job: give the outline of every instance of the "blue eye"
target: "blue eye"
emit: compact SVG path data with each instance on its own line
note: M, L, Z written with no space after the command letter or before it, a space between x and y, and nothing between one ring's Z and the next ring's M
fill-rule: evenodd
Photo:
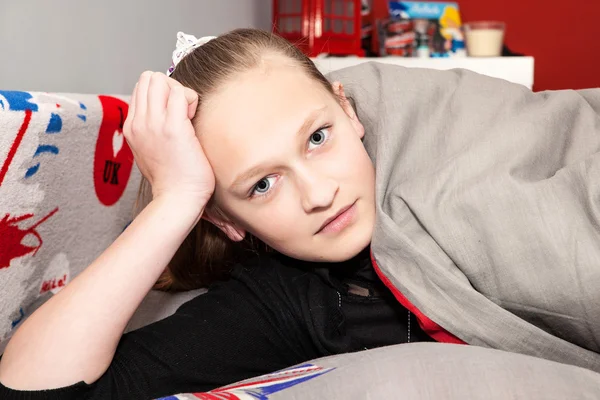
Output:
M266 177L257 182L252 191L252 195L263 195L267 193L271 188L273 184L274 183L270 181L275 179L275 177Z
M323 128L321 128L316 131L312 133L309 139L309 150L311 150L315 147L317 147L322 145L328 138L330 134L328 126Z

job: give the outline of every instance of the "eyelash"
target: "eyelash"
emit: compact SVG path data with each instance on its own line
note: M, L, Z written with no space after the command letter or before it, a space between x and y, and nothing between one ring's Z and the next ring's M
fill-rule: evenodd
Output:
M258 181L252 188L249 195L249 198L265 198L270 195L273 191L273 185L275 185L275 182L269 186L268 191L261 194L256 194L257 187L260 182L266 179L273 178L269 176L266 176ZM323 131L328 133L324 136L326 136L323 142L316 147L321 147L328 142L331 135L331 133L327 132L331 127L331 125L325 125L311 133L308 140L310 146L310 139L315 133Z

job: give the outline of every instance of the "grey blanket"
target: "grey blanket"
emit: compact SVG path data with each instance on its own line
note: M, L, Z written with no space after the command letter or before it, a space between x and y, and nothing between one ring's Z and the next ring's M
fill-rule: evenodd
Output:
M342 81L348 95L355 101L358 115L366 130L364 143L376 166L377 221L372 243L373 254L383 273L404 296L433 321L468 344L527 354L600 371L600 103L600 89L533 93L525 87L463 70L437 71L369 63L331 73L327 78Z

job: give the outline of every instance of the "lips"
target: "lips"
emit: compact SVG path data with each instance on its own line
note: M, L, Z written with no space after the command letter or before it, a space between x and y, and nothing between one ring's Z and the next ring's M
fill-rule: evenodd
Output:
M316 233L320 233L331 223L337 219L353 207L356 202L353 202L353 203L346 206L340 209L337 213L330 217L326 219L319 229Z

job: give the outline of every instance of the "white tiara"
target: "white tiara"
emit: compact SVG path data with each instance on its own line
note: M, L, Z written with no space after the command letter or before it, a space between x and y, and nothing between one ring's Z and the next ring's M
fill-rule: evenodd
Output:
M173 72L178 63L188 54L198 47L203 45L211 40L217 38L214 36L207 36L199 38L199 39L192 35L189 35L182 32L178 32L177 35L176 49L173 51L172 58L172 63L166 74L170 76Z

